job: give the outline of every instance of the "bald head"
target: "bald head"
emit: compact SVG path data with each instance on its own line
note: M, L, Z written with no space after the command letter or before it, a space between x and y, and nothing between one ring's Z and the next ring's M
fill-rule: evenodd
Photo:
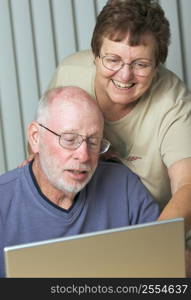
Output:
M60 115L66 111L69 106L77 110L80 115L83 114L97 115L97 117L102 125L103 123L103 118L102 113L99 108L97 104L91 96L87 92L82 89L78 87L70 86L65 87L59 87L49 90L44 94L39 103L36 120L39 122L46 123L49 119L63 117ZM57 110L57 116L52 114Z

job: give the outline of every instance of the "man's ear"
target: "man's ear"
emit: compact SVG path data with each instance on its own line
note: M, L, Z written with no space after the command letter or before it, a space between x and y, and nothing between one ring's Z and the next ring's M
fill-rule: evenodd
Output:
M38 153L39 151L39 133L40 135L39 129L40 131L39 126L37 122L31 122L28 127L27 133L28 135L28 139L30 147L33 153Z

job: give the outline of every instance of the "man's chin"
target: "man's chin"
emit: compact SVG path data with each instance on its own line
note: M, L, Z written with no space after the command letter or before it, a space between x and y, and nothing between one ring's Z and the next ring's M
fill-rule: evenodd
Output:
M90 178L87 178L85 181L81 182L77 182L73 183L69 182L67 184L66 180L63 185L62 183L61 190L64 192L75 194L76 194L82 190L86 185L89 182Z

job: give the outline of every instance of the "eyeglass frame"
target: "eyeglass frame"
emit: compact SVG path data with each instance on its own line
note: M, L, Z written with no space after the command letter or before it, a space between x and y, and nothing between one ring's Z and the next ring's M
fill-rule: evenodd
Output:
M113 55L114 56L110 55L102 55L104 56L99 55L100 60L101 58L102 64L106 69L107 69L111 71L113 71L117 72L122 69L124 65L128 65L130 70L134 72L135 75L136 73L136 69L135 71L134 66L136 66L136 63L140 61L139 60L131 61L133 62L129 63L124 62L120 57L120 59L122 63L118 69L112 69L107 67L104 63L104 58L107 57L116 57ZM151 63L145 63L146 67L151 67L150 71L149 71L148 75L137 75L140 76L145 77L149 76L152 71L153 64Z
M64 132L60 134L57 133L40 123L38 123L39 126L47 130L55 135L59 137L59 142L60 146L64 149L71 150L75 150L79 148L84 141L86 141L87 145L89 145L88 139L91 137L87 137L77 133L67 132L69 134L75 134L79 137L81 137L81 141L77 147L72 148L64 147L60 142L61 138L64 133ZM103 151L100 151L96 152L95 150L95 152L90 149L90 151L98 154L102 154L107 152L111 145L111 144L107 139L103 138L99 138L100 140L100 150L101 150L101 146L103 141L107 143L107 146L105 150Z

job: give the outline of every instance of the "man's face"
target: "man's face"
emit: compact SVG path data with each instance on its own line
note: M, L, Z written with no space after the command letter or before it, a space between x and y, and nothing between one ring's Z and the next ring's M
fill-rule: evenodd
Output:
M72 193L77 193L85 186L92 176L96 168L99 154L92 151L90 149L85 141L75 150L64 149L59 143L59 137L41 127L41 136L39 146L39 157L41 168L51 185L57 189ZM44 125L59 134L64 132L69 133L76 133L88 137L102 137L103 125L98 115L87 107L78 105L77 106L72 103L67 102L61 106L51 110L51 119Z
M115 60L120 60L126 63L120 70L116 71L109 70L104 66L100 57L97 57L95 61L96 65L96 85L107 97L111 103L120 104L128 104L138 100L145 92L149 87L154 76L156 71L155 64L155 39L148 35L144 37L144 44L136 46L128 46L128 34L123 41L119 42L115 42L106 38L103 39L103 43L100 52L100 56L108 56ZM137 62L143 65L151 65L149 74L146 76L141 76L136 74L127 64L132 64L133 62Z

